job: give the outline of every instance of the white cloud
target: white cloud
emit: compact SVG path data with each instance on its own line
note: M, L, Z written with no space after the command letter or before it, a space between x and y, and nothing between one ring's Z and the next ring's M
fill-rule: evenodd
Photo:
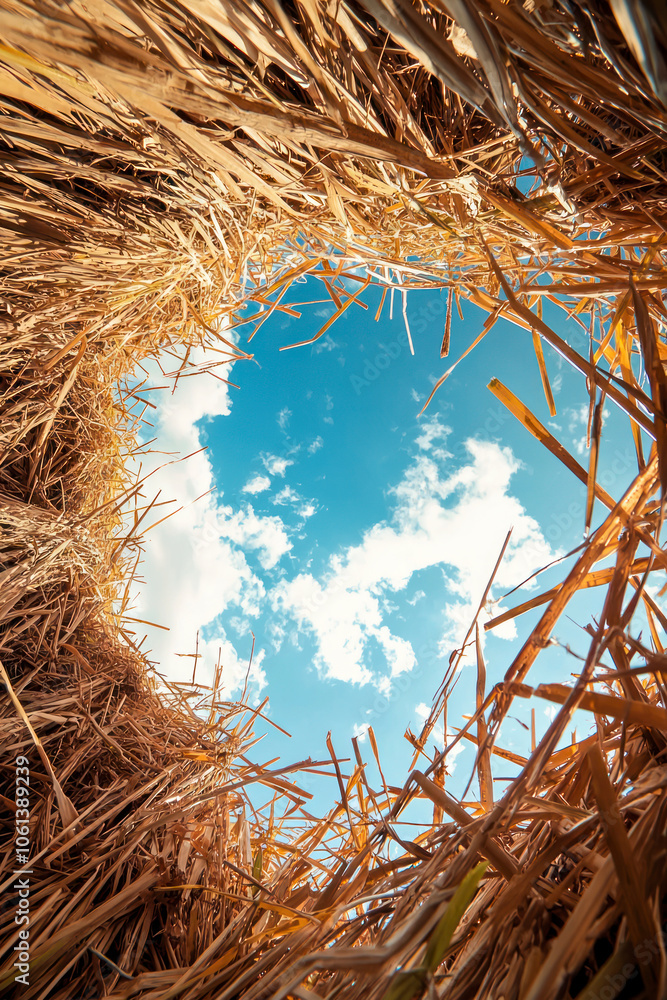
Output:
M408 599L408 604L413 606L425 597L426 597L425 591L421 590L417 590L412 598Z
M589 411L589 407L586 403L580 406L566 409L565 415L568 419L568 429L573 438L573 448L578 455L584 455L588 449L587 433L581 433L582 429L587 432Z
M390 668L391 677L395 677L406 671L411 671L416 664L416 658L411 645L408 641L400 637L393 635L387 626L382 626L377 630L376 637L382 648Z
M290 581L281 581L272 593L274 610L282 610L292 618L300 631L308 631L314 636L317 646L315 664L327 677L364 685L372 680L372 674L363 662L368 634L377 631L381 623L381 614L377 599L367 593L356 592L340 587L334 577L322 585L309 573L301 573Z
M277 419L278 424L281 430L285 431L289 423L289 421L292 415L292 411L288 407L284 407L278 414Z
M296 491L287 484L272 498L272 504L280 506L291 505L300 518L305 520L314 515L317 509L314 501L307 501Z
M275 505L286 505L290 503L296 502L301 499L300 495L291 487L286 485L273 497L271 502Z
M323 440L321 436L317 436L311 443L308 447L308 451L311 455L316 453L323 445Z
M326 351L327 352L337 349L340 345L332 339L328 332L324 337L320 337L313 345L311 351L312 354L318 354ZM331 315L333 315L333 309L326 309L324 310L318 310L315 314L321 318L327 318Z
M446 457L446 452L442 449L434 449L433 445L435 441L445 441L451 432L450 428L442 424L438 416L423 421L420 435L416 438L415 443L420 450L428 452L432 451L436 457Z
M255 495L268 489L271 485L271 481L269 477L259 474L257 474L249 480L242 489L241 491Z
M354 723L352 737L358 739L359 743L366 742L368 729L370 728L370 723L360 723L362 724Z
M149 637L143 647L167 678L178 681L191 680L197 632L218 618L223 609L233 607L247 616L256 616L265 593L264 585L248 564L245 554L232 542L254 544L269 563L281 548L275 525L258 523L250 512L235 515L208 492L215 485L211 464L202 446L201 434L196 422L230 414L228 386L220 380L200 375L179 378L174 394L169 389L151 392L151 401L158 405L152 419L160 453L150 453L135 460L134 470L139 478L150 476L143 484L140 505L150 501L159 493L158 502L171 501L171 506L162 506L147 515L145 525L158 520L172 509L173 515L148 532L145 541L145 554L138 571L146 583L139 588L129 615L168 627L169 631L134 625L138 642L146 631ZM222 682L228 693L242 685L247 665L239 660L222 627L200 641L197 679L210 683L220 646L224 668ZM262 667L263 652L257 650L250 681L255 692L265 682ZM145 364L152 384L164 384L165 379L156 361ZM198 348L190 352L189 363L195 366L211 362L203 350ZM225 523L229 529L224 533L219 530Z
M228 698L234 694L240 698L248 672L249 658L240 657L236 646L228 640L224 628L218 627L211 638L204 640L200 636L198 650L200 657L196 674L197 682L209 683L212 678L213 670L219 659L222 666L221 676L222 698ZM248 680L248 689L251 699L266 685L266 676L262 666L265 658L265 649L259 649L254 652L250 674ZM192 675L193 656L185 660L190 680ZM194 642L191 649L194 653Z
M267 624L267 631L270 636L272 645L275 652L279 652L286 637L286 630L280 625L274 621Z
M284 477L287 468L294 464L293 460L283 456L269 455L264 455L262 458L263 463L269 474Z
M292 547L281 518L274 516L259 516L248 504L243 510L235 511L228 507L220 508L218 512L218 525L221 536L231 539L240 547L258 550L258 559L265 570L271 570L286 552Z
M499 589L515 586L554 556L538 525L509 490L510 479L520 465L509 450L490 442L468 440L469 463L443 477L433 441L444 438L446 429L432 425L426 436L420 435L421 451L392 492L396 505L391 521L377 523L364 533L362 542L331 558L327 572L319 580L303 572L290 581L283 580L272 592L273 605L316 640L315 663L325 676L360 684L372 681L383 690L391 677L412 669L416 661L410 642L393 634L384 620L387 595L401 593L415 573L438 565L443 569L450 598L444 605L442 648L443 656L461 640L475 610L509 528L513 527L512 539L496 579ZM379 644L389 669L388 674L373 673L369 659L372 640ZM494 633L510 639L515 633L512 621Z

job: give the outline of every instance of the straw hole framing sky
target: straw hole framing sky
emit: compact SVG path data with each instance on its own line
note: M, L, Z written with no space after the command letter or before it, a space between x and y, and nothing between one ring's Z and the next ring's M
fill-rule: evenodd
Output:
M492 594L494 600L582 539L584 489L526 433L485 388L491 376L499 377L548 423L537 367L517 367L514 358L525 357L524 332L501 322L452 374L422 417L417 416L434 383L481 328L483 315L472 305L453 323L450 358L439 360L446 292L412 293L407 306L415 353L412 357L400 308L372 323L380 292L369 289L367 310L351 310L314 345L280 353L277 348L312 335L332 311L326 302L307 307L299 323L287 315L272 317L252 342L256 361L234 364L235 390L207 374L180 379L175 392L152 393L157 453L143 458L144 494L183 508L148 534L135 615L169 627L169 632L149 627L145 647L171 680L191 680L197 631L199 635L198 681L209 683L220 654L225 699L237 698L245 685L253 633L257 636L248 689L252 700L269 694L272 718L293 733L291 742L270 732L266 740L283 755L320 754L328 728L342 742L372 726L400 760L397 736L408 726L419 730L452 650L464 635L509 528L513 535ZM553 352L546 357L559 412L549 427L580 459L585 451L587 408L580 405L582 385ZM517 627L511 621L492 632L487 644L490 684L501 678L517 645ZM626 478L634 456L629 442L613 437L601 474L608 489ZM450 715L450 725L470 709L475 675L465 666ZM483 621L529 596L525 590L483 611ZM310 280L303 298L318 298L319 284ZM155 385L165 382L157 366L149 372ZM160 466L167 460L195 452L187 461ZM194 351L189 362L201 365L205 354ZM580 329L568 326L568 337L581 337ZM578 623L566 640L576 642ZM528 628L519 621L518 639Z

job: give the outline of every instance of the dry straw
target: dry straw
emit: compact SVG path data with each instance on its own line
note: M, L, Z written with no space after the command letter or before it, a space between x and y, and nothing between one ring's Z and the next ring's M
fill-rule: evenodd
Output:
M0 1L0 228L3 234L0 333L0 726L3 754L1 992L33 1000L97 997L202 1000L279 998L553 1000L665 995L664 920L667 714L665 619L656 587L666 562L659 538L667 473L664 291L667 286L667 42L661 0L331 0ZM587 485L586 537L559 586L513 611L544 608L500 685L489 693L475 621L466 640L477 645L477 709L457 738L476 742L479 801L456 802L445 790L446 755L427 751L429 734L445 709L460 653L453 656L422 734L410 734L416 759L403 787L372 788L357 743L345 775L329 743L329 761L257 766L247 756L257 712L223 701L218 680L208 692L173 687L170 700L156 692L123 613L148 504L125 470L142 408L127 381L142 360L168 349L188 368L188 347L203 342L218 351L219 364L248 355L219 332L256 311L253 334L272 310L292 310L288 289L304 273L319 277L341 315L361 264L372 281L407 289L433 282L450 288L450 310L466 297L488 312L482 335L502 316L528 330L526 366L542 376L545 414L555 409L543 344L578 370L590 410L591 460L584 468L509 389L494 380L490 388L535 437ZM530 670L578 590L604 586L604 606L572 685L529 686ZM15 983L14 760L31 760L30 984ZM595 480L603 398L624 411L635 442L637 471L611 495ZM516 695L560 704L547 733L526 760L497 746L498 728ZM336 774L341 798L323 821L310 816L297 771L310 769ZM545 298L576 318L590 336L581 355L541 318ZM413 840L401 831L401 813L418 797L432 804L434 821ZM500 756L518 763L520 774L495 800L492 761ZM575 708L593 713L596 735L568 744L566 735ZM267 806L252 809L247 784L266 786ZM130 534L118 511L130 500L138 512ZM518 179L537 176L529 195Z

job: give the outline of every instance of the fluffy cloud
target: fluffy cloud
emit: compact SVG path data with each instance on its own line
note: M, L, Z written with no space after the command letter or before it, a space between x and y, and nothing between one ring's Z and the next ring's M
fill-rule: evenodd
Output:
M450 429L441 423L438 417L424 421L420 435L416 438L415 443L420 450L429 452L432 451L435 457L446 457L446 452L441 448L434 448L434 442L439 441L445 442L450 433Z
M291 505L298 516L305 520L311 517L316 512L317 508L313 500L307 501L296 491L287 484L272 498L272 504L279 506Z
M340 586L332 576L323 586L310 573L302 573L290 581L282 581L273 592L274 610L282 610L292 617L300 630L310 630L317 643L316 665L328 676L336 679L363 684L372 680L372 673L363 663L368 636L376 632L382 623L378 600L368 593L360 593Z
M584 404L577 407L567 409L565 415L568 419L568 430L573 440L573 446L576 453L581 456L585 454L588 448L587 435L587 430L589 411L588 405Z
M366 722L361 724L355 723L353 727L352 738L358 738L359 742L362 743L366 741L368 729L370 728L370 723Z
M512 539L496 579L498 588L513 587L554 556L538 525L509 490L511 478L520 465L509 450L491 442L471 440L466 443L469 459L462 467L446 472L448 455L433 443L446 437L446 428L432 422L416 441L419 452L397 486L391 491L395 502L392 520L380 522L366 531L360 543L331 558L328 569L319 580L307 572L280 583L271 594L274 608L293 620L299 630L309 633L316 643L315 663L326 677L362 684L372 681L385 691L391 678L412 669L417 661L409 641L393 634L385 620L387 595L401 593L414 575L433 566L441 566L449 599L445 599L441 650L444 656L461 639L478 604L509 527L513 527ZM389 671L379 674L371 669L371 653L374 643L381 649ZM495 633L509 639L515 635L512 621Z
M259 474L257 474L247 482L242 489L241 491L255 495L268 489L271 485L270 477Z
M156 522L171 510L173 514L146 533L144 558L138 570L145 582L138 590L129 614L169 629L149 629L149 640L143 645L164 675L174 682L192 678L196 640L200 631L197 679L209 683L221 649L223 669L222 682L228 694L242 687L248 665L238 657L223 628L205 631L207 624L215 621L225 608L234 607L248 617L256 616L265 593L264 585L251 568L241 547L257 549L261 564L271 567L290 546L278 518L258 518L250 507L236 512L222 505L209 491L215 486L211 464L203 448L198 422L230 414L229 387L217 379L201 375L179 378L174 392L162 390L151 393L150 400L158 405L153 418L159 451L136 458L133 470L142 481L140 507L158 496L159 505L144 523ZM261 649L255 656L250 681L255 691L264 684ZM189 352L189 372L208 362L205 352L200 349ZM164 384L165 380L156 361L146 366L150 384ZM142 626L136 625L139 640Z
M231 694L240 697L248 676L248 695L252 701L266 684L266 676L263 667L265 649L255 650L253 657L249 676L248 672L251 641L243 644L248 646L248 658L239 655L238 644L233 644L227 639L224 628L218 626L213 630L212 638L204 638L200 635L197 650L199 654L196 681L210 684L215 666L219 661L222 666L221 682L223 698L229 698ZM188 679L192 678L192 666L195 658L191 655L183 661L187 663Z
M300 501L300 496L293 488L286 484L273 498L271 502L275 505L285 505Z
M257 549L260 563L266 571L274 568L283 555L291 549L292 545L281 519L276 516L260 516L248 505L242 509L234 512L231 507L219 507L217 513L217 530L221 538L229 538L242 549Z
M411 644L401 637L393 635L387 626L382 626L377 630L376 637L382 649L390 669L391 677L396 677L404 672L412 670L416 663L416 659Z
M262 456L263 464L270 475L284 477L287 468L294 464L293 460L283 456L269 455Z

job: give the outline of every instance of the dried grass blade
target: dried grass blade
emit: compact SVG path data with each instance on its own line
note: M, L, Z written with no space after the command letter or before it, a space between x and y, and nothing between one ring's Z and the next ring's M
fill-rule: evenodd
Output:
M477 345L489 331L486 326L482 331L466 349L452 366L438 379L421 410L419 416L423 413L429 405L433 397L437 391L459 364Z
M587 493L585 523L585 531L586 537L590 530L597 485L597 472L602 424L602 419L604 400L604 393L595 406L593 415L587 483Z
M667 495L667 380L659 349L659 337L643 298L639 293L635 283L631 278L632 297L638 334L646 371L649 379L655 411L655 419L654 423L662 494L663 498Z
M629 725L644 726L662 732L667 731L667 709L636 699L623 698L594 691L585 691L580 694L579 708L612 718ZM543 684L535 688L533 693L537 696L563 705L571 693L571 688L558 684Z
M436 803L465 830L471 823L472 819L460 804L421 772L413 770L411 777L431 800ZM518 872L519 868L516 861L502 845L489 837L480 848L480 851L506 879L510 879Z
M452 307L453 301L453 286L450 286L448 293L446 311L445 327L442 344L441 343L440 356L442 358L448 356L450 348L451 334Z
M597 743L589 751L587 759L591 770L591 778L603 829L615 867L620 887L631 940L636 949L645 946L646 942L652 940L658 932L647 898L647 887L644 882L645 876L639 867L619 811L617 797L608 775L606 766ZM650 963L640 963L640 972L649 996L663 995L665 986L665 973L654 954Z
M537 360L545 396L551 417L556 417L556 407L546 367L541 339L535 330L532 335L534 349Z
M476 633L477 678L476 693L477 727L477 737L479 749L477 757L477 765L480 793L480 799L483 809L488 812L493 804L493 783L489 748L487 744L488 731L484 714L484 709L486 678L486 670L478 624L476 624Z
M588 474L580 464L538 419L528 407L523 403L505 386L495 377L487 386L491 391L510 411L536 439L540 441L556 457L584 484L588 483ZM595 494L610 508L614 506L613 498L601 487L596 482L594 486Z
M290 350L299 347L315 342L327 332L327 331L351 305L357 301L362 293L370 283L371 277L368 275L361 286L339 306L333 316L330 317L314 336L305 340L281 347L280 351Z
M53 785L53 787L64 828L71 828L66 836L71 838L77 831L76 824L79 814L71 801L64 792L57 778L47 754L39 737L35 731L13 688L9 677L2 663L0 661L0 677L6 688L9 696L20 718L27 728L39 754L41 760Z

